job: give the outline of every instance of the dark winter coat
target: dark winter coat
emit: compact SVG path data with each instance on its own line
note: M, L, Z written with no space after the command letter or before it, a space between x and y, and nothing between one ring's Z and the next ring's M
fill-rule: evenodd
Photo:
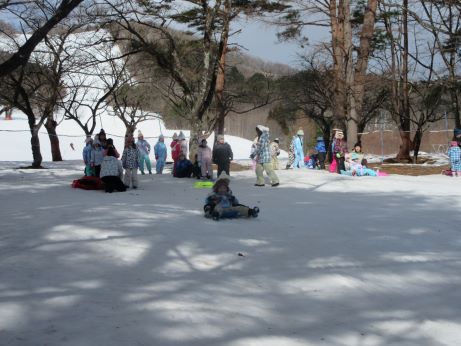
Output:
M212 157L213 163L215 163L219 165L223 165L227 164L231 161L233 160L233 153L231 148L229 144L227 143L219 144L221 143L216 143L213 149L213 153Z

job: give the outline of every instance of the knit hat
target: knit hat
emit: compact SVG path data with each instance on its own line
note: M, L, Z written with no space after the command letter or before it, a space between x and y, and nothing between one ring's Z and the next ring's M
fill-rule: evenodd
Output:
M138 132L138 138L141 137L143 137L143 135L141 131L139 129Z
M217 141L224 140L224 135L218 135L217 137Z
M178 136L178 140L185 140L186 138L183 132L181 130Z
M92 144L93 140L91 137L92 136L87 136L85 140L85 143L88 144Z
M178 138L178 136L176 132L175 132L172 137L173 140L177 140Z
M316 141L317 139L317 143L318 142L324 141L324 138L322 136L318 136L320 137L317 137Z
M262 132L269 131L269 128L262 125L257 125L257 126L256 128L260 131Z
M296 135L300 136L304 136L304 132L303 129L300 128L297 132Z
M451 147L455 147L458 146L458 142L456 141L451 141L450 143Z
M159 136L159 140L164 140L164 136L162 134Z
M213 186L213 191L217 192L218 187L223 185L227 187L227 189L230 181L230 177L223 171L216 181L214 185Z
M103 130L102 127L99 133L100 134L105 134L104 128Z

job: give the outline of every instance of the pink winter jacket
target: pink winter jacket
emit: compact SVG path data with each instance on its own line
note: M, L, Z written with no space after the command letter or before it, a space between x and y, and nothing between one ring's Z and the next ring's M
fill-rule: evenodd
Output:
M197 158L198 162L207 161L211 161L212 159L212 152L209 146L204 147L200 146L198 148L198 156Z

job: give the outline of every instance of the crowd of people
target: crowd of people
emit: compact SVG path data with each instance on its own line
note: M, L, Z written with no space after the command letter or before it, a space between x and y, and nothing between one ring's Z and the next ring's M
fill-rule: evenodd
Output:
M125 137L125 144L121 156L115 147L112 139L106 137L106 133L102 129L94 138L88 137L83 152L83 157L85 165L85 176L99 177L103 182L107 192L124 191L128 188L136 189L139 185L138 169L142 175L152 173L152 164L150 159L151 145L144 137L141 131L137 131L137 142L132 134ZM304 154L304 131L300 128L293 137L289 144L288 161L285 169L294 169L307 168L324 170L327 159L327 151L331 152L330 172L353 176L376 176L380 175L379 171L369 168L360 142L356 143L350 153L342 129L333 129L334 134L328 149L322 136L316 138L316 144ZM188 157L188 145L183 131L173 135L170 146L173 162L172 173L175 178L188 178L193 177L206 180L214 180L213 163L217 166L216 178L223 174L230 175L230 165L233 160L233 154L231 146L225 140L223 135L217 135L217 140L212 149L209 145L206 138L201 138L193 162ZM255 129L256 135L250 149L250 156L256 176L255 186L262 187L266 185L265 174L271 186L275 187L280 184L276 171L280 168L278 156L281 152L279 138L270 141L269 128L259 124ZM461 129L455 129L454 136L447 153L450 161L452 176L461 176ZM155 168L156 174L163 174L168 154L164 136L160 135L154 147Z

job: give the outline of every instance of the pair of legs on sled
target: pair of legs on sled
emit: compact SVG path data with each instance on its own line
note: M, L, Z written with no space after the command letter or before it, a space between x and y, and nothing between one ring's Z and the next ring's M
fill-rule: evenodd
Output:
M251 208L247 206L239 204L239 205L223 208L220 205L214 206L210 204L206 204L204 207L205 217L209 218L213 218L214 220L218 220L221 218L227 218L250 217L257 217L259 213L259 208L257 207Z

